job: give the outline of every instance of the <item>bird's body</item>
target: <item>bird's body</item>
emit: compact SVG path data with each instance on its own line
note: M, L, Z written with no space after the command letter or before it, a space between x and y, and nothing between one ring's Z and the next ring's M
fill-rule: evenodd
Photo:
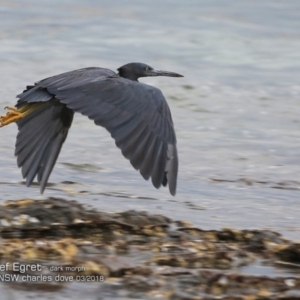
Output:
M157 188L169 184L170 193L175 196L178 167L178 159L175 133L172 118L167 102L159 89L136 81L139 77L154 76L162 76L183 77L179 74L155 70L150 66L140 63L130 63L118 69L118 74L108 69L91 67L73 71L44 79L31 86L27 86L26 90L21 94L15 108L11 108L7 115L0 117L1 127L15 121L19 129L15 150L18 166L22 168L22 173L28 187L36 176L43 192L49 177L72 123L74 112L78 112L89 117L98 125L105 127L114 139L117 146L121 149L122 153L140 173L147 180L151 177L153 185Z

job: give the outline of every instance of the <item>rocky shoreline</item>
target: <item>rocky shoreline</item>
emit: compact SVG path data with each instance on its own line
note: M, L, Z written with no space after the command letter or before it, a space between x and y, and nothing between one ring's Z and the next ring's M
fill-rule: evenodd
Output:
M28 290L41 296L46 292L58 299L63 291L75 284L87 290L97 282L94 300L101 294L103 299L126 299L130 298L147 299L300 299L300 243L283 238L279 233L267 230L238 230L229 228L221 230L200 230L187 221L176 221L161 215L152 215L146 212L128 211L117 213L107 213L88 208L75 201L69 201L57 198L50 198L45 200L35 200L27 199L6 201L1 207L0 216L0 251L1 285L9 289L19 289L19 293L24 296ZM267 276L250 271L252 266L259 264L269 270Z

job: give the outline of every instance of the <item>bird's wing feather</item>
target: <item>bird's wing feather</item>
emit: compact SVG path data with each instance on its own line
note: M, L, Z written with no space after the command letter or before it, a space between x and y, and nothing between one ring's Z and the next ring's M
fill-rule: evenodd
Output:
M46 102L33 112L17 122L19 131L17 137L15 152L17 159L18 166L22 168L22 172L23 178L26 178L26 183L28 187L37 175L40 186L41 193L43 193L49 177L63 144L68 134L68 130L71 125L74 113L63 104L55 100Z
M157 188L168 183L171 195L175 195L178 169L178 158L176 144L176 137L169 107L161 91L154 87L120 77L111 70L99 68L88 68L62 74L45 79L37 83L35 87L27 90L22 94L18 95L19 99L18 103L36 101L32 89L36 89L40 93L46 91L75 112L79 112L93 120L98 125L105 127L111 134L122 153L141 174L146 180L151 177L153 185ZM43 97L47 102L46 92ZM28 93L33 93L29 98Z

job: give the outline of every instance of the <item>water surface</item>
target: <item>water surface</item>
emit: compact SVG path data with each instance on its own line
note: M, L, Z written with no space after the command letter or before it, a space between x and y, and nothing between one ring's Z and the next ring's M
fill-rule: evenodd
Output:
M273 229L293 238L300 239L300 177L299 135L300 57L300 3L296 1L225 1L198 0L176 1L131 1L125 5L122 0L110 1L28 1L16 0L0 2L0 57L1 107L15 104L15 95L21 92L26 85L61 72L88 66L99 66L115 69L128 62L141 61L159 69L164 69L184 74L185 78L144 78L143 82L157 86L162 90L170 105L177 133L180 162L177 196L170 196L167 189L154 190L150 182L145 182L123 157L106 130L96 126L85 117L77 115L50 179L51 185L41 197L37 186L25 187L13 153L17 127L13 125L1 129L0 150L0 201L28 197L40 199L53 196L77 200L105 211L118 211L132 209L143 210L165 214L174 219L187 219L202 228L218 228L225 227Z

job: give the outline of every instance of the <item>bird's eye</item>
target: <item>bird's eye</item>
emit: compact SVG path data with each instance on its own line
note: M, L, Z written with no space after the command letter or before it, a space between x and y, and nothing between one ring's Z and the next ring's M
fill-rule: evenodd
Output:
M145 70L148 71L151 69L148 67L147 66Z

